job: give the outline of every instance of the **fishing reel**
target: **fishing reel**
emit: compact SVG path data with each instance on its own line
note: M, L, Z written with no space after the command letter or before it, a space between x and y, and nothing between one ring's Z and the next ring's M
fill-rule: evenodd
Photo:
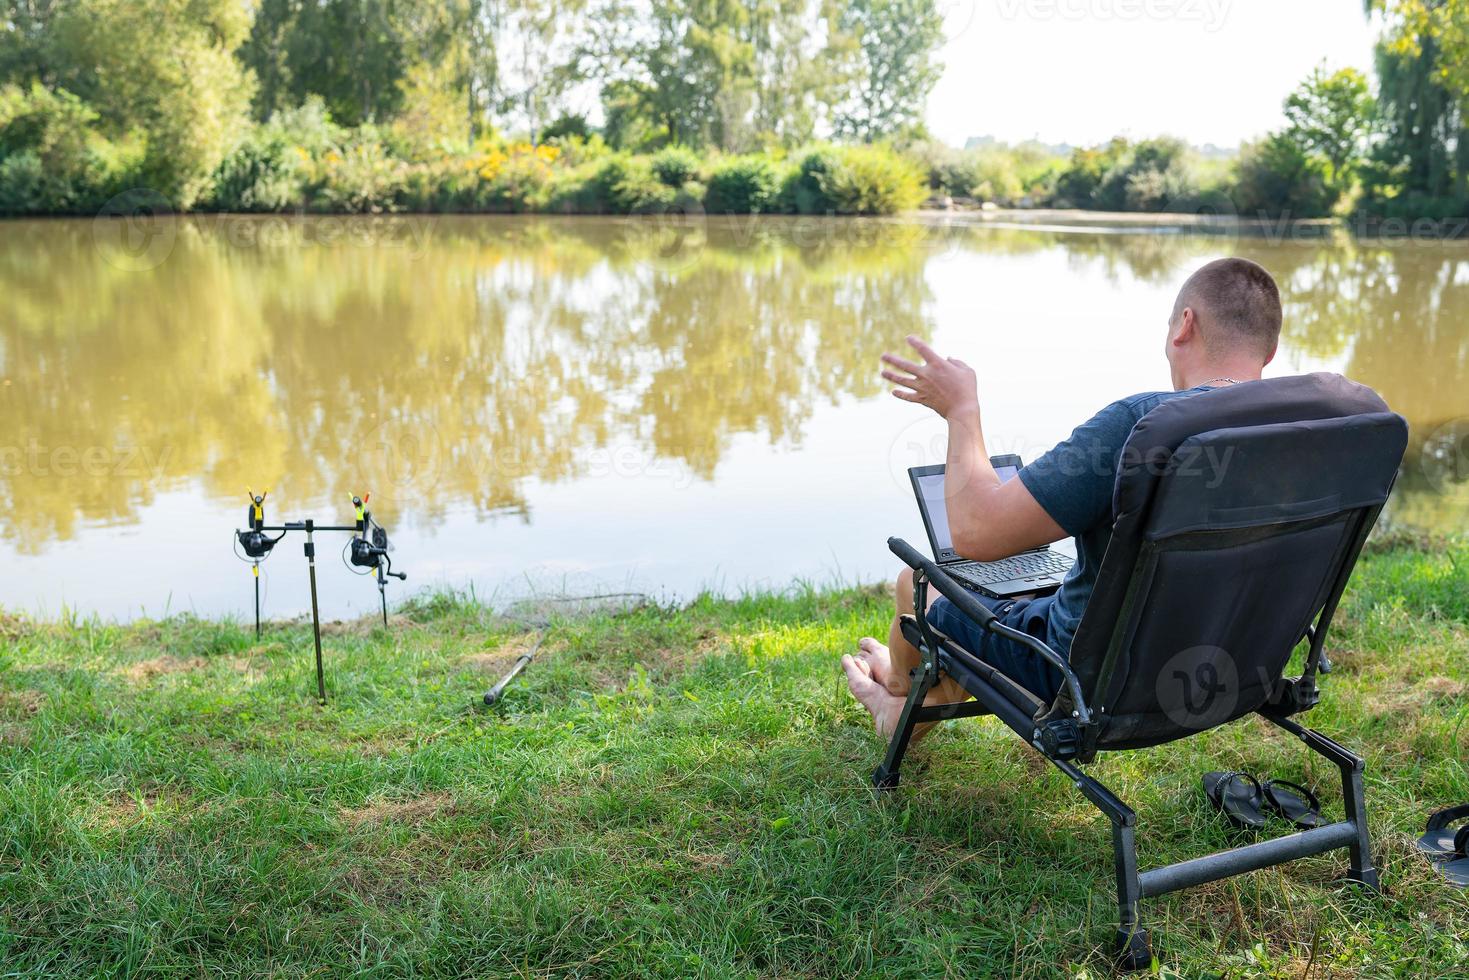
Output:
M245 555L251 559L262 560L270 555L274 546L280 538L271 538L259 531L236 531L238 544Z
M382 568L382 573L406 581L406 574L392 571L389 542L386 530L374 521L366 507L370 497L368 493L361 496L352 495L351 499L356 515L358 533L351 538L348 544L348 559L351 565L373 571Z
M265 520L263 504L268 494L268 489L260 494L256 494L247 486L247 496L249 500L246 523L248 530L236 530L237 545L247 558L257 563L269 557L274 547L285 534L271 537L263 531Z
M371 532L371 540L364 537L353 537L350 546L350 563L355 566L375 570L380 564L390 560L387 553L388 543L386 533L381 527L374 527Z

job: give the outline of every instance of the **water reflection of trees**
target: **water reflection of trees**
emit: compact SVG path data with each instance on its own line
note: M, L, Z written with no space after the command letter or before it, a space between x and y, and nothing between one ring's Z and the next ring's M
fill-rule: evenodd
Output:
M686 230L642 222L434 220L402 235L403 222L379 224L380 234L313 242L301 224L271 225L275 235L250 245L227 222L181 221L169 259L145 274L105 262L85 223L13 224L0 242L0 295L7 297L0 327L0 372L9 446L40 448L40 457L7 457L0 476L4 531L28 551L73 534L79 521L125 521L171 486L199 478L216 496L240 495L246 482L275 487L294 507L335 499L349 488L378 487L387 508L410 495L415 513L433 519L451 505L524 512L521 486L528 477L554 482L585 471L599 453L627 452L626 467L671 462L708 478L734 437L748 432L791 443L818 401L876 392L876 354L925 326L924 253L901 231L859 241L699 222ZM106 465L52 466L55 449L79 452L95 447L109 454ZM146 451L130 461L113 452L126 446Z
M10 223L0 239L0 402L8 425L0 447L107 451L106 464L59 475L53 458L0 460L0 528L27 551L75 534L77 522L124 522L169 488L197 479L218 498L238 495L247 481L272 485L293 509L335 499L349 488L378 488L387 518L406 499L418 517L434 521L450 506L525 513L524 482L569 480L623 452L622 468L673 463L706 479L742 433L794 444L817 405L878 392L875 357L908 333L928 330L926 264L941 251L1012 256L1062 251L1077 276L1171 288L1195 263L1229 251L1258 259L1278 275L1286 300L1285 344L1293 353L1344 364L1347 373L1379 390L1414 426L1397 512L1415 523L1442 526L1469 512L1464 462L1469 413L1469 250L1455 244L1385 246L1344 241L1283 242L1159 234L1078 234L1034 229L944 228L896 223L729 219L689 223L595 220L353 219L324 236L322 223L207 218L179 222L170 258L145 274L108 261L86 223ZM117 456L124 446L146 450L145 458Z
M1410 424L1409 450L1393 515L1415 525L1448 529L1462 528L1469 513L1469 471L1464 464L1469 446L1469 251L1462 243L1420 242L1391 246L1364 243L1335 248L1286 252L1280 263L1287 297L1285 340L1290 345L1324 357L1345 357L1345 374L1376 389Z

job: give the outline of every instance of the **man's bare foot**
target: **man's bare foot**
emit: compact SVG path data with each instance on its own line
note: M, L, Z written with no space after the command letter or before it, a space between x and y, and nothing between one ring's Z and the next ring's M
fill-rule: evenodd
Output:
M860 652L857 658L865 661L869 666L873 678L887 689L888 693L901 699L906 699L911 687L911 680L906 676L900 676L894 673L889 648L872 637L863 637L858 642Z
M879 683L887 686L891 672L891 657L887 646L872 637L861 637L858 642L859 654L858 659L864 660L869 666L872 677Z
M841 660L842 667L847 676L849 689L853 695L871 714L877 733L885 737L890 736L895 729L904 701L888 692L887 688L875 678L873 667L866 657L846 655Z

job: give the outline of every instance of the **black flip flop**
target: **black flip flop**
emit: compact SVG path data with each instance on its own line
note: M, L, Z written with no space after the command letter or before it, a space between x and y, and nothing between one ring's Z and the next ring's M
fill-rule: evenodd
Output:
M1311 829L1322 825L1320 801L1310 789L1299 784L1283 780L1271 779L1262 784L1262 792L1266 805L1270 811L1288 820L1300 829Z
M1425 834L1419 839L1418 846L1433 863L1458 887L1469 887L1469 820L1456 828L1454 824L1469 817L1469 804L1438 811L1429 818Z
M1469 888L1469 823L1459 828L1454 841L1455 853L1442 867L1443 872L1453 884L1461 888Z
M1258 779L1248 773L1234 771L1230 772L1208 772L1202 778L1204 790L1211 803L1222 812L1238 827L1246 829L1260 829L1265 826L1264 799L1261 785Z
M1418 847L1434 860L1443 860L1453 855L1456 849L1454 843L1457 829L1454 825L1460 821L1469 820L1469 804L1452 807L1434 813L1428 820L1425 834L1418 840Z

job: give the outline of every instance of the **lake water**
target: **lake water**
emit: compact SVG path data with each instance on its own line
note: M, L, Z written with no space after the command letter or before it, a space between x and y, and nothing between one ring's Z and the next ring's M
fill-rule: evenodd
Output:
M1469 252L1463 243L1363 243L1342 236L1294 241L1141 231L856 220L515 218L509 217L203 218L0 223L0 607L53 616L69 609L121 618L184 611L246 614L251 605L250 569L233 555L231 533L244 522L246 486L270 489L268 518L347 523L350 491L367 491L413 589L444 584L498 597L636 590L666 597L889 577L888 534L923 540L904 469L943 458L942 428L922 410L889 397L877 374L879 353L917 332L976 367L991 450L1035 457L1113 397L1168 385L1162 333L1177 285L1196 265L1221 254L1245 254L1275 272L1287 302L1283 349L1270 374L1335 369L1376 388L1412 425L1410 455L1386 519L1405 527L1455 531L1469 522ZM376 591L337 560L344 535L320 536L323 615L341 618L375 609ZM289 616L309 607L300 537L291 536L265 565L266 615Z

